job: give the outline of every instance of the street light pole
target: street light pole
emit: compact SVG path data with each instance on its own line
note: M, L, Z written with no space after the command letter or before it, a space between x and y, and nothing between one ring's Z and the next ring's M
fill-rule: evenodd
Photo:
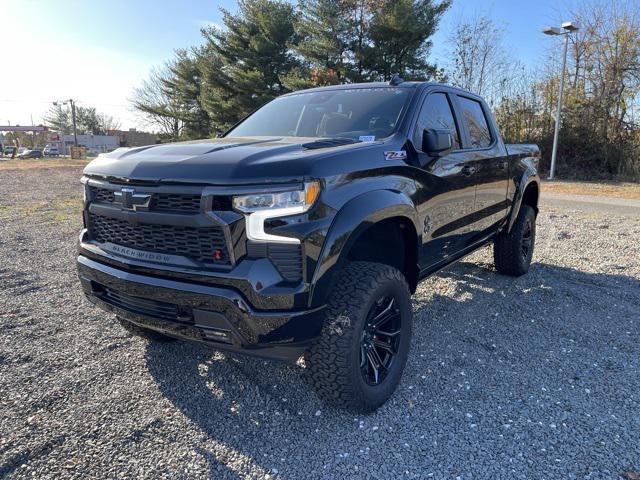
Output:
M555 120L555 124L553 145L550 172L548 179L553 180L555 176L556 161L561 117L561 113L563 97L566 64L568 48L569 36L568 34L564 34L565 38L563 59L561 72L557 106Z
M568 50L569 36L571 33L579 30L579 26L574 22L565 22L561 25L564 32L559 28L555 27L548 27L543 30L543 33L550 35L563 35L565 39L561 72L556 113L555 118L554 138L553 142L551 164L548 180L552 180L555 178L555 174L559 136L561 117L561 113L563 98L566 65Z

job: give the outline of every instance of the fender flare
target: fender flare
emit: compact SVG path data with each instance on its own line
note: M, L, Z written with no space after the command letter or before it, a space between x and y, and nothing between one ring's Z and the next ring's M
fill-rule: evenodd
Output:
M389 218L401 217L407 219L414 227L417 233L416 240L416 248L418 248L421 229L418 225L418 216L415 206L408 196L400 192L388 190L374 190L360 195L347 202L339 211L333 221L325 238L312 278L309 306L324 304L332 282L332 278L345 262L349 251L361 233L376 223Z
M513 225L519 213L524 193L531 184L536 184L538 191L538 197L536 202L536 206L539 202L540 190L540 178L536 171L525 171L517 185L516 191L512 203L511 209L506 227L506 233L510 232Z

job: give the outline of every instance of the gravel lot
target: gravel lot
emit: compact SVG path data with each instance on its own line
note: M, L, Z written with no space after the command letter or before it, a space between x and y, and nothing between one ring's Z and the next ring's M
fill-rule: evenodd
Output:
M91 306L81 297L74 266L75 243L80 226L80 168L0 171L0 477L21 478L372 478L532 479L551 478L631 478L640 468L640 225L639 219L548 207L540 216L535 259L529 274L516 280L496 275L487 248L422 284L414 298L415 328L412 350L402 383L391 401L372 416L356 417L325 407L304 384L298 367L227 355L192 344L153 345L127 335L110 316Z

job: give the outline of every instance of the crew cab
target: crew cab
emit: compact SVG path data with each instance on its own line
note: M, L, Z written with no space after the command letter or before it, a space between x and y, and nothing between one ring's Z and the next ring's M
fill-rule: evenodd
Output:
M540 152L535 145L505 145L484 99L466 91L436 83L408 82L395 78L392 82L333 86L295 92L278 97L247 117L220 138L115 150L92 161L84 170L84 228L80 235L77 262L81 285L89 301L115 315L128 331L155 341L183 339L204 343L222 350L295 362L303 357L304 373L323 399L355 411L370 412L384 403L396 389L407 361L413 328L411 297L420 281L488 243L493 243L496 271L514 277L527 273L533 254L540 185L537 167Z

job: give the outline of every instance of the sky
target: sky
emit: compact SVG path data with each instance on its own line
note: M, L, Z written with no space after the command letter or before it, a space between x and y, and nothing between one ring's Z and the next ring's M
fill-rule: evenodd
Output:
M78 105L91 106L116 118L124 129L132 128L145 129L144 121L131 109L129 101L133 91L148 75L151 68L161 65L172 56L175 49L197 45L203 41L199 29L209 24L222 25L220 7L235 11L237 7L235 0L0 0L0 125L40 124L53 101L73 98ZM511 55L528 65L532 65L541 59L551 40L539 31L548 24L559 24L563 18L562 0L454 0L452 8L443 17L439 30L433 38L432 60L442 63L447 60L446 40L453 26L462 17L479 14L490 16L505 29L505 43Z

